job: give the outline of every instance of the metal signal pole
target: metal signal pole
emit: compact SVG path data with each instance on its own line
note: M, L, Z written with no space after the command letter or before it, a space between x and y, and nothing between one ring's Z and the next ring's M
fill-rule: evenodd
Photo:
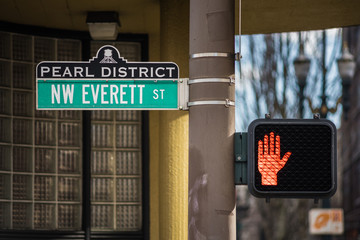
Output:
M234 154L233 143L235 128L235 110L234 106L235 96L235 87L233 83L234 69L234 0L191 0L190 5L190 39L189 82L190 86L189 119L189 211L188 222L189 240L202 239L236 239L235 215Z

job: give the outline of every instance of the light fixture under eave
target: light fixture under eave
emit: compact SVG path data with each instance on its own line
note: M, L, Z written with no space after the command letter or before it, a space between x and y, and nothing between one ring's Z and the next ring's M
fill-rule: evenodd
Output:
M118 32L118 28L120 27L120 23L118 13L113 11L104 11L100 12L88 12L86 22L88 25L90 34L93 40L114 40L117 38Z

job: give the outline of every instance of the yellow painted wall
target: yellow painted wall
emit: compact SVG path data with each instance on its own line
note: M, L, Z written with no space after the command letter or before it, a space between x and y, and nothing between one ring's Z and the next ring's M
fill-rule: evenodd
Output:
M184 111L151 111L150 114L150 239L153 240L187 239L188 203L188 112ZM180 77L184 78L188 76L188 50L189 1L164 0L160 2L160 61L172 61L177 63L180 69Z

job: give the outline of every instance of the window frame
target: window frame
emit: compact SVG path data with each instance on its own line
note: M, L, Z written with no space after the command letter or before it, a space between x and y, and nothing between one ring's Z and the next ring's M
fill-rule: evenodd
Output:
M82 111L82 170L82 220L81 231L35 230L8 230L0 229L0 239L59 239L125 239L149 239L150 232L149 225L149 136L149 111L141 111L141 135L142 183L142 230L138 231L108 231L104 232L100 231L91 231L91 203L90 199L91 171L91 111ZM0 21L0 31L12 33L29 35L37 37L47 37L51 38L81 40L81 55L82 61L87 61L91 58L90 53L92 40L89 33L84 31L80 31L64 30L17 24ZM140 43L141 49L141 61L149 61L148 50L148 34L119 34L115 41L122 42L133 42Z

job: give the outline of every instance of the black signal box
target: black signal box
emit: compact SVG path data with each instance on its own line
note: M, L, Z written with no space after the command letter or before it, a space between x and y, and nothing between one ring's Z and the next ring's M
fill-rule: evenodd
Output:
M250 124L248 130L248 185L250 193L257 197L270 198L276 198L280 197L289 198L329 198L335 193L337 185L336 172L336 127L331 121L319 119L257 119Z

